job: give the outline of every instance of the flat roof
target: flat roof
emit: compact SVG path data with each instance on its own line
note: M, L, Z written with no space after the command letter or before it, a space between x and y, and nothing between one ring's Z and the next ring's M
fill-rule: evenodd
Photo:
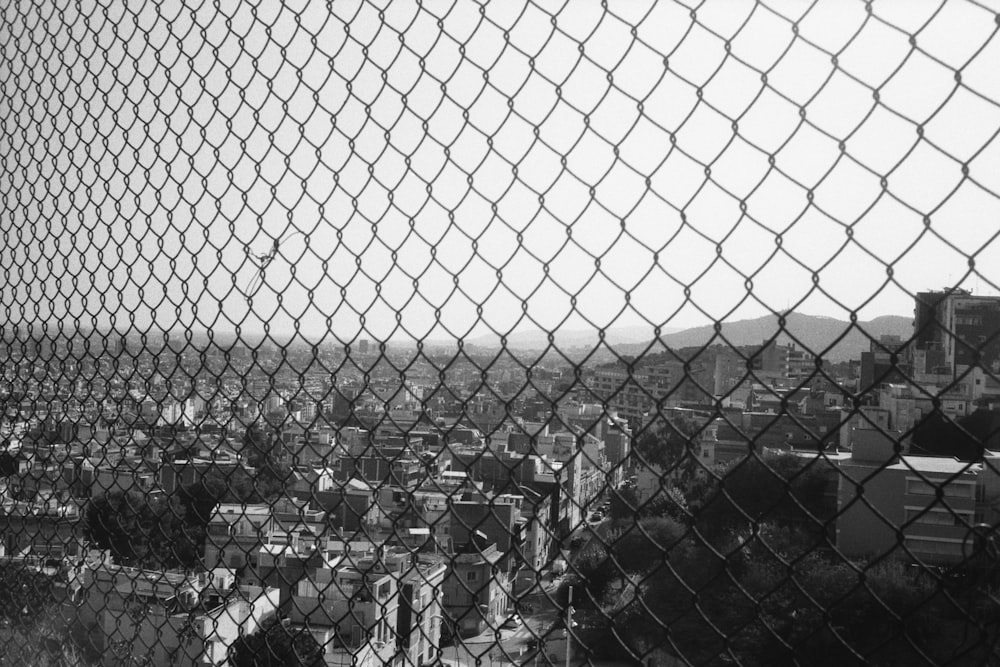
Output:
M923 473L936 473L952 475L961 474L978 474L982 469L982 464L963 461L951 457L915 456L902 456L899 462L889 466L885 469L902 470L911 470Z

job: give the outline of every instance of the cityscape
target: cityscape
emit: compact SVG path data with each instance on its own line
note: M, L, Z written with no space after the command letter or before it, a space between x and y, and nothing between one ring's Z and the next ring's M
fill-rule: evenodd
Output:
M27 0L0 4L0 667L975 667L1000 664L1000 273L1000 0L212 0Z
M7 337L4 342L1 554L8 586L4 635L45 637L44 620L72 610L62 642L92 664L258 664L245 656L275 651L272 664L357 665L563 664L563 655L621 665L645 654L645 664L668 664L716 649L679 640L665 645L639 622L607 644L608 612L632 619L628 603L668 604L656 578L665 558L679 569L687 551L760 541L776 559L823 558L828 566L869 563L871 581L885 568L917 564L937 572L967 563L1000 523L1000 298L953 289L917 294L910 335L882 334L858 357L830 363L779 335L749 346L709 343L589 364L549 355L527 366L512 351L475 349L459 355L394 348L363 339L347 344L161 344L103 332L43 340ZM951 628L919 649L952 652L974 641Z

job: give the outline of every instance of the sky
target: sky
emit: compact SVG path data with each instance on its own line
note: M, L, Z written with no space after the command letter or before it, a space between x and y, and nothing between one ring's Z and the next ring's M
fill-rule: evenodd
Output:
M3 234L1 299L10 325L38 329L59 322L66 326L300 332L309 336L442 339L531 328L579 329L642 324L673 329L791 309L843 319L912 313L914 292L954 285L996 295L1000 257L1000 48L998 2L875 1L761 2L535 2L222 2L24 1L0 9L0 224Z

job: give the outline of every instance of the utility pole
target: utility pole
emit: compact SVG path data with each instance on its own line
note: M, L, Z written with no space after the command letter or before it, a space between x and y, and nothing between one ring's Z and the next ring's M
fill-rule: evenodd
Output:
M568 588L568 601L566 613L566 656L565 667L570 667L571 659L571 651L572 635L571 631L572 627L572 622L573 609L572 605L573 595L573 588L571 584Z

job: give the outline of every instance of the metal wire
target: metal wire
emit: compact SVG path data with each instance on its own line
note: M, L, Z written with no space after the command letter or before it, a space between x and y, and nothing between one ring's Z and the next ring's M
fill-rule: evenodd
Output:
M1000 226L1000 92L994 79L1000 12L992 3L373 2L205 3L50 0L0 8L0 211L3 320L0 441L0 665L318 665L793 664L976 665L998 663L997 525L1000 377ZM876 317L915 307L913 322Z

